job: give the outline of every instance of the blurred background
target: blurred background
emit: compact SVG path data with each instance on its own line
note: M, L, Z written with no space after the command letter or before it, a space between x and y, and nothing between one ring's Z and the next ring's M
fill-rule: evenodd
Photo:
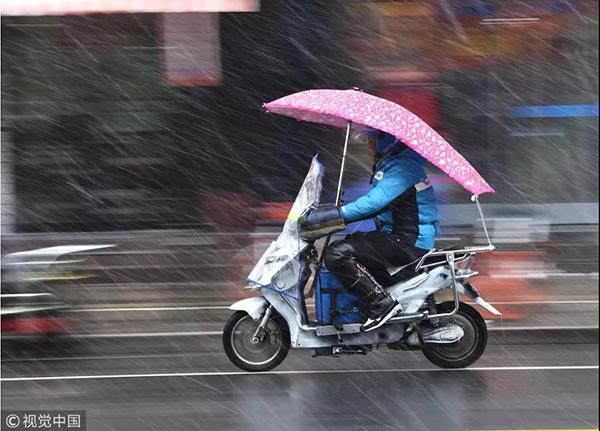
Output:
M496 302L506 301L506 316L536 326L597 326L598 194L598 3L581 0L492 1L332 1L303 4L293 1L185 1L167 7L159 2L35 2L12 0L2 4L2 215L3 305L32 301L31 297L6 294L50 293L72 308L69 316L79 322L78 330L134 331L151 323L162 329L222 327L219 315L206 324L206 313L194 309L171 322L167 313L120 314L118 309L221 306L242 295L245 276L283 222L313 155L318 152L328 168L328 191L335 189L343 131L265 114L261 103L304 89L358 87L401 104L423 118L466 156L498 192L482 198L498 253L481 261L479 286ZM477 215L466 192L432 167L430 172L441 208L444 229L438 247L482 241ZM349 202L367 191L371 165L361 143L351 143L345 198ZM72 251L47 247L111 245ZM7 321L7 308L3 308L3 331L16 327ZM14 256L8 254L40 249L44 251ZM350 229L371 229L368 222Z
M501 319L485 314L492 339L481 365L597 363L598 311L598 1L586 0L337 0L317 1L281 0L93 0L3 0L2 5L1 171L2 329L2 377L232 371L219 340L232 302L245 296L245 278L267 245L276 237L315 152L327 167L325 200L333 201L344 131L264 113L262 103L308 88L359 88L401 104L423 118L471 162L497 191L481 199L496 252L482 256L474 266L481 274L473 281L484 297L504 313ZM159 387L144 379L127 380L3 384L2 408L63 407L88 409L88 419L99 429L150 429L145 415L154 411L156 429L191 429L188 422L176 422L174 412L187 412L196 424L213 417L213 429L234 427L238 410L253 418L260 409L241 394L254 391L254 383L217 390L182 379ZM489 412L502 411L502 402L532 389L535 393L524 401L531 423L517 422L525 413L503 415L501 423L541 428L597 426L597 383L589 393L581 389L595 378L553 380L533 373L530 381L478 373L468 388L481 386L494 403ZM443 231L436 246L475 245L485 241L477 213L465 191L430 165L429 173L439 200ZM369 360L305 361L294 351L282 369L423 367L413 354L399 362L394 352L373 354ZM351 141L344 199L349 202L367 191L371 168L363 143ZM441 420L427 429L451 429L445 413L423 414L421 405L433 409L429 391L414 407L421 422ZM435 387L442 400L488 400L479 393L471 397L465 385L455 394L448 385ZM356 420L370 430L390 421L385 410L373 410ZM544 405L530 405L569 381L576 382L572 398L543 398ZM275 380L271 387L301 393L308 387L289 377ZM324 386L307 386L329 406ZM294 420L311 422L314 405ZM348 228L370 230L369 222ZM481 421L464 422L480 430Z
M2 376L151 372L163 370L233 369L223 356L219 339L232 302L245 296L245 277L271 240L276 237L315 152L328 168L326 194L333 201L344 131L266 114L261 104L307 88L359 88L401 104L423 118L471 162L497 192L481 198L497 252L482 257L474 266L482 274L473 281L484 297L505 313L501 319L485 314L491 333L500 344L520 333L536 343L560 332L572 341L591 333L597 348L598 304L598 1L586 0L397 0L333 0L309 2L295 0L63 1L2 1L1 165L2 335ZM444 228L437 246L474 245L484 241L476 210L465 191L430 165ZM344 199L349 202L367 191L371 168L364 146L351 141ZM2 403L14 407L31 395L15 389ZM95 394L82 400L83 408L100 408ZM36 405L47 406L60 399L42 395ZM105 403L113 396L94 388ZM370 229L368 222L349 229ZM64 406L77 402L67 394ZM111 416L97 409L98 419Z

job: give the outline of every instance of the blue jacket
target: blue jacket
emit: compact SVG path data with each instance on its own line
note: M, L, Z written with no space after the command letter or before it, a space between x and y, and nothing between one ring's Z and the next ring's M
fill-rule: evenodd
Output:
M438 229L438 214L433 189L429 183L423 166L427 160L411 149L406 149L400 153L387 155L377 163L372 181L372 189L365 195L353 202L341 207L340 211L343 219L347 223L376 217L376 224L381 231L398 235L412 244L419 248L428 250L434 248L434 242Z

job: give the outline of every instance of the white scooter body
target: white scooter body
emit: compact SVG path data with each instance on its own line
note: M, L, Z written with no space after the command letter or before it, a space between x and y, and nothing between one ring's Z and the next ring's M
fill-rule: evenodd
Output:
M366 345L398 342L405 334L408 322L397 321L394 317L385 325L375 331L367 332L362 332L362 324L343 324L343 331L338 331L333 325L321 326L304 324L303 311L300 301L268 288L264 288L260 290L262 296L244 299L229 306L231 310L241 310L246 312L256 321L260 320L268 306L272 305L277 312L286 320L290 333L291 346L295 348L316 348L334 346L340 344L340 336L345 345ZM410 279L387 288L389 294L402 305L402 310L395 317L414 316L424 304L428 296L445 289L451 288L453 281L448 267L440 266L427 273L420 274ZM457 288L459 292L467 295L493 313L500 316L499 311L479 297L471 286L466 287L462 284L458 284ZM457 270L457 275L464 279L477 274L470 271L463 273Z

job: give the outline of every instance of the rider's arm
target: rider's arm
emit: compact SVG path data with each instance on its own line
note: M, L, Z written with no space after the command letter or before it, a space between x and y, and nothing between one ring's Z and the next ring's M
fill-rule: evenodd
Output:
M366 194L355 201L340 208L340 212L343 219L346 223L367 219L375 216L384 211L389 204L411 187L421 181L416 170L412 168L409 163L399 163L384 172L384 175L377 185Z

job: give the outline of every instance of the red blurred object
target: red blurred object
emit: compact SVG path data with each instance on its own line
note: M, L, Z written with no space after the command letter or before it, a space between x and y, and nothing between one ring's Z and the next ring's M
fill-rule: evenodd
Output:
M439 105L438 101L432 89L430 88L403 86L389 87L379 92L377 96L389 100L402 106L422 119L430 126L436 130L439 126L440 122Z
M3 318L1 322L1 330L3 334L20 335L36 335L62 333L71 328L73 323L72 319L64 317L19 317L15 318Z
M540 301L544 299L544 295L532 287L526 279L521 277L524 269L539 266L545 264L542 258L537 252L523 251L512 251L508 252L497 252L479 255L473 267L482 274L473 279L473 283L487 301L496 304L496 306L503 314L500 318L507 320L519 320L534 314L540 307ZM485 319L498 319L499 317L492 314L483 309L479 309Z
M279 223L283 223L286 219L292 207L293 203L291 202L269 202L263 204L261 218L266 221Z

